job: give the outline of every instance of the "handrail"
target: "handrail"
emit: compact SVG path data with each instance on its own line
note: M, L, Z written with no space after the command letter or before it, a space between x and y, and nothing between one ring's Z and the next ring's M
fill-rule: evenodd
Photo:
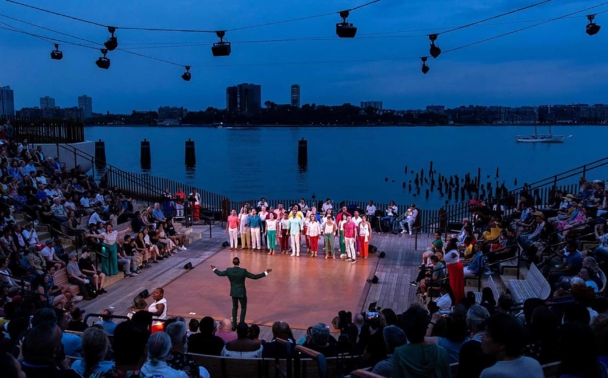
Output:
M148 193L142 196L148 200L152 198L161 199L168 185L173 188L172 193L179 187L183 188L190 192L195 188L201 196L201 204L206 204L208 209L216 211L221 209L221 203L226 197L185 184L166 179L162 179L163 183L167 185L163 187L156 185L161 179L153 176L129 172L125 171L105 162L104 165L108 168L104 171L109 181L115 175L127 182L133 183L130 191L145 189ZM101 163L92 155L73 146L55 141L48 138L48 143L55 143L59 147L77 156L91 161L94 168L97 163ZM113 186L111 182L107 182L109 186ZM210 199L213 199L213 204L210 203Z
M318 376L322 378L327 378L328 376L327 362L324 354L302 346L298 345L295 348L295 360L294 362L295 378L300 378L301 376L300 364L301 360L301 354L317 362ZM304 373L304 378L306 375Z
M531 192L552 184L555 190L557 186L557 182L576 176L580 174L585 174L589 171L608 165L608 157L606 157L581 166L580 166L534 182L509 191L505 194L501 193L488 199L499 201L518 195L524 190ZM420 226L420 229L428 228L434 224L438 224L440 220L439 217ZM470 206L468 205L469 201L463 201L458 205L464 206L465 212L461 211L457 210L459 214L466 213ZM455 214L451 214L448 210L443 216L447 221Z

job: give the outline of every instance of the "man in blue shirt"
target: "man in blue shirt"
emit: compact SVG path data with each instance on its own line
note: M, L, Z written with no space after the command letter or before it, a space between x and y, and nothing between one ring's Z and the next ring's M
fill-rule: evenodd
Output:
M574 239L567 242L565 249L557 252L559 259L551 259L550 263L545 268L545 274L548 274L547 279L551 286L554 287L562 276L577 276L582 266L583 258L581 253L577 249L577 243Z
M473 258L472 262L464 268L464 276L475 276L479 275L482 270L484 266L484 257L483 252L478 243L474 247L477 251Z
M301 218L297 216L297 206L294 206L294 208L292 211L292 217L288 221L288 227L291 241L292 251L291 257L295 256L300 257L300 236L303 229L303 223Z
M156 203L154 204L153 215L156 220L157 221L161 222L165 222L167 220L166 219L162 210L160 207L160 203Z
M252 212L247 221L247 227L250 227L252 250L261 250L261 239L260 241L261 236L260 232L262 224L261 218L260 217L255 209L252 209Z

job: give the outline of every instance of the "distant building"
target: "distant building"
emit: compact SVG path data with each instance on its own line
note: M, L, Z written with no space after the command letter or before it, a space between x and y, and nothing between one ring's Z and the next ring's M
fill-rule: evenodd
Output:
M238 113L238 91L236 86L226 87L226 110L231 113Z
M382 101L362 101L360 107L363 111L364 110L370 107L374 109L379 112L380 111L382 111L383 107Z
M291 106L300 108L300 86L297 84L293 84L291 87Z
M427 113L431 113L444 114L445 110L445 106L441 105L429 105L427 106L426 107L426 111Z
M0 86L0 116L12 117L15 115L14 102L14 94L13 90L11 90L9 86Z
M173 107L165 106L158 109L158 121L162 123L166 123L168 125L172 125L179 124L179 120L185 118L188 113L187 109L183 107Z
M260 112L261 108L261 86L259 85L244 83L236 86L228 87L226 90L226 99L227 111L240 114L255 114Z
M17 117L21 118L40 119L65 119L84 120L84 113L83 109L79 107L63 108L56 107L52 108L45 108L34 107L30 108L23 108L17 112Z
M40 99L40 108L42 109L46 109L51 108L51 109L56 107L55 103L55 99L48 96L46 96L41 98Z
M78 107L83 109L84 118L86 119L91 118L93 114L92 99L92 98L86 95L84 95L78 97Z

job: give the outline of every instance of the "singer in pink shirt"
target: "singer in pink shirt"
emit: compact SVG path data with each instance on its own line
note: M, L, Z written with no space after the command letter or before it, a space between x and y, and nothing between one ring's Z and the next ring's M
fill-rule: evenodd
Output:
M354 263L356 262L356 257L355 240L357 236L357 223L353 222L350 214L346 214L346 223L343 224L344 235L346 248L347 257L348 258L344 261Z
M237 249L238 245L238 233L240 221L236 213L236 210L232 210L230 215L227 219L227 227L225 232L229 233L230 241L230 251Z

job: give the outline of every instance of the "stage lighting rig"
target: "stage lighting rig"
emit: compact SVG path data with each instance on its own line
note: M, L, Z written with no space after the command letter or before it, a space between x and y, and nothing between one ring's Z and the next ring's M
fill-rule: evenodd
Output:
M425 74L429 72L430 68L426 65L427 57L421 57L422 62L422 66L421 71L422 69L423 74Z
M185 66L186 71L181 75L182 79L186 81L190 81L191 79L191 73L189 72L190 68L190 66Z
M50 55L51 55L51 59L56 60L60 60L63 58L63 54L59 49L59 44L54 44L55 48L56 49L52 51Z
M116 49L118 45L117 37L114 34L117 28L109 26L108 30L111 34L111 35L108 39L104 44L104 46L108 49L106 50L112 51Z
M108 51L107 49L101 49L101 51L103 55L104 56L97 59L96 64L99 68L104 69L108 69L110 66L110 59L106 57L106 55Z
M587 15L589 22L586 27L586 33L591 36L592 36L596 34L600 31L601 28L602 27L593 22L595 15Z
M336 34L341 38L354 38L358 29L353 24L346 21L349 15L349 10L344 10L339 13L341 18L342 18L342 22L336 24Z
M225 35L225 31L216 31L216 35L220 38L219 42L213 44L212 48L212 53L214 57L223 56L229 56L231 52L231 46L230 42L227 42L223 40L223 39Z
M437 58L441 53L441 49L437 46L436 47L435 42L438 36L438 34L432 34L430 35L429 36L429 40L431 41L430 50L430 54L433 58Z

